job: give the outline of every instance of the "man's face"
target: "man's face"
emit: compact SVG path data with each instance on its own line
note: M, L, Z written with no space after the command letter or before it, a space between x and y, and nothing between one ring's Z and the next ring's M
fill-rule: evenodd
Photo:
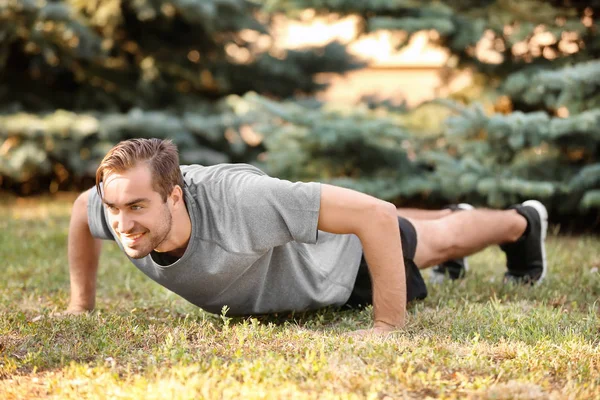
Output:
M124 250L130 257L135 259L145 257L153 250L158 248L167 238L172 228L172 216L169 199L164 203L159 193L153 190L151 180L151 172L145 164L141 164L123 173L112 173L104 180L103 189L103 200L109 212L109 222L123 246Z

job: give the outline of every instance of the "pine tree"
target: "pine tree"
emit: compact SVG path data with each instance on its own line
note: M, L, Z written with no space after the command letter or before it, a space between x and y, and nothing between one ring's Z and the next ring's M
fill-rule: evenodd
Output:
M269 16L260 13L256 4L245 0L173 1L154 1L150 2L99 0L90 2L79 0L42 2L21 0L12 0L0 8L0 56L1 86L4 93L2 104L12 103L31 111L57 109L126 111L136 106L145 109L178 108L207 99L217 99L229 94L242 94L250 90L284 98L298 92L311 92L322 87L312 79L319 72L343 72L358 66L340 44L332 43L322 49L291 50L273 48L267 25L260 22Z
M323 13L361 16L363 33L383 29L403 31L407 33L401 46L408 42L415 32L425 30L437 31L437 44L451 52L446 71L447 78L464 68L472 69L480 86L485 87L486 98L474 98L468 95L456 94L453 99L471 104L466 106L454 101L442 100L435 103L445 105L456 114L443 124L438 140L424 141L420 139L425 132L412 125L413 134L412 143L421 174L412 176L410 183L421 182L422 194L432 201L468 201L481 205L500 207L531 197L542 199L552 211L566 214L600 211L600 104L600 76L598 22L600 2L544 1L533 0L515 1L410 1L306 0L288 1L269 1L270 8L293 16L298 8L309 7ZM477 49L486 43L494 55L493 59L482 58ZM407 180L398 174L400 186Z
M599 55L598 22L600 2L522 0L454 1L370 0L271 0L258 3L240 0L185 0L140 2L119 0L33 2L13 0L0 7L0 131L0 174L4 185L34 182L36 177L50 176L55 189L72 179L84 179L107 147L124 138L138 136L173 137L182 149L182 161L206 163L243 161L257 163L274 175L287 179L323 180L350 187L399 203L415 201L424 206L458 201L500 207L532 197L542 199L555 214L600 213ZM479 90L467 90L408 111L386 107L386 102L335 109L308 98L294 98L297 93L309 94L322 87L313 79L319 71L344 72L359 65L338 42L324 48L295 51L274 48L268 36L269 19L278 12L293 17L306 8L313 8L319 14L358 15L363 34L383 29L406 32L400 48L419 30L436 31L436 44L451 52L443 75L448 79L465 68L472 70ZM452 117L432 130L431 121L452 113ZM481 56L484 46L493 58Z
M361 66L341 44L333 42L322 47L296 50L275 47L269 33L270 15L262 12L258 4L245 0L158 0L145 2L124 0L78 0L58 1L10 0L0 3L0 138L0 186L19 188L26 192L37 189L66 187L80 176L87 176L98 160L98 151L125 138L143 136L171 137L187 151L183 159L188 162L252 161L261 150L238 139L245 119L239 119L223 99L231 95L255 91L273 98L283 98L302 93L311 93L324 86L313 79L320 72L343 72Z

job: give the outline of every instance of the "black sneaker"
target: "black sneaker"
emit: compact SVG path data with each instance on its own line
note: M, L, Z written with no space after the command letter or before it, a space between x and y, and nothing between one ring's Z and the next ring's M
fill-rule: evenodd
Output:
M510 282L522 284L539 284L545 277L547 270L547 264L545 248L545 240L547 231L548 219L547 211L545 207L541 202L534 200L528 200L521 204L512 207L521 215L527 219L528 225L526 232L520 239L513 243L502 244L500 247L506 254L508 272L505 273L504 283Z
M435 284L439 284L449 279L453 281L464 278L465 275L469 268L467 258L465 257L457 259L448 260L432 268L431 272L430 281ZM469 204L463 203L455 205L451 205L447 207L453 211L468 210L472 210L474 207Z

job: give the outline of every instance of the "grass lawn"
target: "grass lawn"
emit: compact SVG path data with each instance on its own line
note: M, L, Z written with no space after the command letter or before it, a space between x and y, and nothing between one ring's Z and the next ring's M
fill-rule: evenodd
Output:
M69 286L66 244L70 206L69 198L25 200L0 197L0 258L3 264L0 285L0 399L44 398L221 399L275 398L280 399L327 399L464 398L491 399L600 398L600 324L598 299L600 292L600 237L557 235L559 228L553 227L547 243L549 275L542 286L534 288L502 286L504 257L496 247L470 258L471 270L464 281L431 287L427 300L410 305L407 328L388 339L359 340L348 337L347 332L369 326L371 310L353 311L324 310L314 313L243 319L209 315L144 277L112 243L105 243L99 275L97 309L92 314L74 317L52 317L67 307Z

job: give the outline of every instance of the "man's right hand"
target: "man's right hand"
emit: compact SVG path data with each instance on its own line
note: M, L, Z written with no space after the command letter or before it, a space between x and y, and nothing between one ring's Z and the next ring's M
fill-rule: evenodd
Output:
M69 305L66 311L60 312L54 312L46 315L42 314L36 316L29 321L32 322L37 322L45 318L52 318L50 319L81 315L87 313L92 310L89 310L81 307Z

